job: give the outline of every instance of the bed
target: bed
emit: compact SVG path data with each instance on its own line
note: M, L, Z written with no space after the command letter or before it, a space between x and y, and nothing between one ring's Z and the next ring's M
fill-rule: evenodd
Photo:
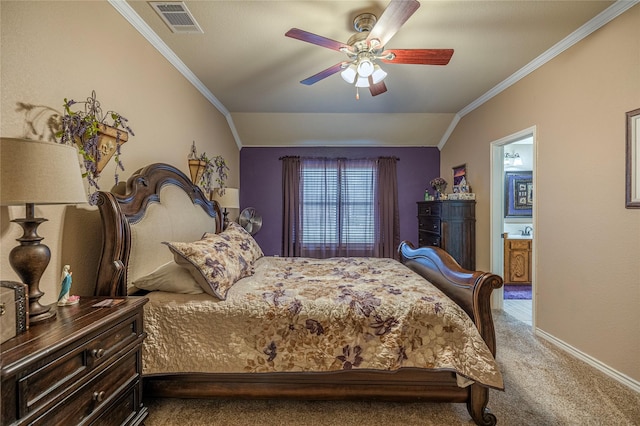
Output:
M95 295L115 297L145 293L145 330L148 336L143 346L143 381L145 396L193 398L213 397L402 400L464 403L477 425L494 425L497 420L487 407L490 389L503 390L502 376L495 361L496 343L490 304L491 291L502 286L502 278L490 273L463 270L446 252L435 247L414 248L408 241L399 245L400 262L390 259L349 258L313 259L264 256L251 236L235 224L222 231L220 211L187 176L171 165L158 163L139 169L125 184L109 192L99 192L97 198L103 226L103 243Z

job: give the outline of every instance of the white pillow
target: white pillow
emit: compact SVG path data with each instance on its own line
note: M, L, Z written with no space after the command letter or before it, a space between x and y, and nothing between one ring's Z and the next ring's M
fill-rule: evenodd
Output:
M137 279L132 284L137 288L150 291L156 290L175 293L192 294L199 294L204 293L200 285L196 281L190 272L185 268L179 265L175 261L170 261L147 275Z

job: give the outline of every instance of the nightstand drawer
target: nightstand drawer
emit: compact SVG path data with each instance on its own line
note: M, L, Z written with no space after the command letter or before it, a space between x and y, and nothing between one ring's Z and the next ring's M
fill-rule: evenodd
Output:
M135 424L137 420L141 415L140 408L142 397L140 390L141 386L138 379L114 402L114 404L105 411L101 416L91 423L91 426L118 426L126 424ZM143 408L143 415L146 416L146 408Z
M87 361L85 352L82 346L77 348L62 355L54 355L54 361L46 364L43 368L35 370L30 374L18 381L19 394L18 405L18 416L22 417L44 405L58 397L66 390L85 375L87 371Z
M19 380L19 386L21 398L19 402L19 415L24 416L63 393L71 384L75 383L91 371L120 350L135 341L140 333L140 315L135 315L88 342L84 347L77 347L65 354L54 356L55 360L44 367Z
M115 306L108 308L95 308L95 304L106 298L83 297L77 305L53 308L57 310L55 319L31 327L25 332L3 343L0 363L2 398L0 406L0 425L67 425L99 423L137 425L143 422L147 412L142 403L141 375L142 371L141 346L146 334L143 327L143 306L149 300L142 297L125 297Z
M98 413L104 407L112 403L119 398L122 390L139 379L138 350L134 350L127 354L86 384L63 400L55 407L43 416L38 418L33 424L50 425L54 424L67 425L76 425L86 420L94 413Z
M141 316L138 314L117 325L112 329L100 335L95 339L88 342L86 349L87 365L92 369L121 349L137 339L140 333L142 333L141 326Z

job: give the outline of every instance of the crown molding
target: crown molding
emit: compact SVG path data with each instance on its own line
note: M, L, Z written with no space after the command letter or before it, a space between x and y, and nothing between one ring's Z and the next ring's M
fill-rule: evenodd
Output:
M242 144L236 129L230 113L226 108L182 61L162 40L131 7L126 0L107 0L111 5L154 47L218 110L226 119L238 148L242 149Z
M593 18L520 69L503 81L472 102L457 113L458 120L452 121L453 128L448 129L438 146L441 150L443 148L458 122L463 117L522 79L586 37L640 2L640 0L618 0L612 5Z

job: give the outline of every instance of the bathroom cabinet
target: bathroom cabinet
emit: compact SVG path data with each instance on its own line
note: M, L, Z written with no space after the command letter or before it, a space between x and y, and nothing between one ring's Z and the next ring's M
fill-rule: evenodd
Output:
M505 232L504 237L504 274L503 278L505 284L519 284L523 285L527 284L531 284L531 277L532 239L518 238L510 238Z

